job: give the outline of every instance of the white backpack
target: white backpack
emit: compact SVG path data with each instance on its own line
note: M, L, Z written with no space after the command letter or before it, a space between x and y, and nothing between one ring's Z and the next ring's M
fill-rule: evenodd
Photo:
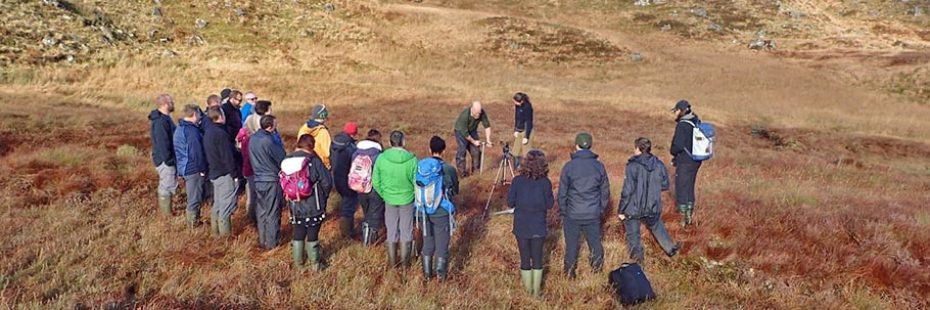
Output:
M688 155L695 161L704 161L712 158L714 154L715 130L713 125L709 123L703 122L696 124L688 120L681 121L693 126L692 144L692 150L688 151Z

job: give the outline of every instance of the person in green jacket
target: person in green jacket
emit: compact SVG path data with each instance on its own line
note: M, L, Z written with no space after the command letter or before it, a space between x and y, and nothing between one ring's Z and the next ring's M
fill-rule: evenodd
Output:
M412 236L414 221L413 202L415 198L415 176L417 165L417 159L415 155L404 149L405 135L399 131L393 131L390 136L391 148L380 154L375 164L372 175L372 187L383 199L385 203L385 220L387 232L386 245L388 253L388 260L390 265L407 267L412 250ZM398 243L400 243L400 262L397 261L397 253Z
M481 141L477 130L480 123L485 129L485 137L487 146L491 146L491 125L487 115L479 101L474 101L460 113L454 124L454 134L457 144L457 149L455 158L457 167L464 178L480 169ZM470 171L466 166L466 153L470 153L472 158L472 167Z

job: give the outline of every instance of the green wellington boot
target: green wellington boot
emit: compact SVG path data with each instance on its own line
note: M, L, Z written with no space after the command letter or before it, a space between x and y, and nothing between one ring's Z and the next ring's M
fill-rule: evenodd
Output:
M386 246L388 258L388 265L392 268L397 266L397 249L398 243L394 242L385 242Z
M322 252L319 240L312 242L306 242L305 244L308 257L307 261L311 268L316 271L322 271L327 267L322 258Z
M448 277L448 259L446 258L437 258L436 265L436 273L440 282L441 282L445 281Z
M543 269L533 269L535 270L531 270L532 276L532 293L535 297L539 297L541 294L541 288L543 277Z
M304 241L300 240L298 241L292 241L291 244L292 250L293 268L296 270L303 266L304 252Z
M528 293L532 294L533 290L532 283L533 285L533 277L532 270L524 270L520 269L521 280L522 284L527 293Z
M412 250L412 242L404 242L400 244L400 266L403 268L408 268L409 266L409 261L411 256Z
M432 278L433 274L432 263L432 256L421 256L422 270L424 277L424 281L428 281Z
M160 211L163 215L169 216L172 215L171 205L172 203L172 197L170 196L158 196L158 203Z

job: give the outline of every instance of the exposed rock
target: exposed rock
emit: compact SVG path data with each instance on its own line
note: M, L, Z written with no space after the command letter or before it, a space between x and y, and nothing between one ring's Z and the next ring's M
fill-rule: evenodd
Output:
M748 48L754 50L774 50L776 47L775 42L772 40L767 40L760 37L755 39L749 43Z
M152 15L156 17L162 17L163 15L162 11L160 7L154 7L153 10Z
M691 14L697 17L703 18L707 18L708 14L707 10L705 8L699 7L694 7L696 8L691 8L690 11Z
M195 25L198 29L202 29L206 27L207 27L208 23L206 20L199 18L195 21Z
M644 58L642 54L638 52L633 52L630 56L631 60L635 62L640 62L644 60Z
M173 58L179 55L175 52L169 49L165 49L162 53L161 56L165 58Z
M57 45L59 42L55 37L46 37L42 39L42 44L49 47Z
M323 6L323 10L328 13L330 13L334 11L335 9L335 5L332 3L325 3Z
M722 26L720 24L714 23L712 23L708 25L707 29L710 31L717 32L721 32L724 30Z
M237 7L235 10L235 14L239 17L245 17L246 15L246 11L241 8Z

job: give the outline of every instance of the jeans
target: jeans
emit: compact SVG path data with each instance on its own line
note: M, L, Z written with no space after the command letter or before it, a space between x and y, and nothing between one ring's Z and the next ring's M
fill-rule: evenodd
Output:
M630 258L641 264L644 260L644 252L643 245L640 238L640 228L641 222L646 224L648 229L665 253L669 254L674 250L675 244L671 238L662 221L658 215L654 216L644 217L640 219L633 219L627 218L624 223L626 234L626 240Z
M338 191L341 197L340 206L339 212L341 217L346 218L353 219L359 203L359 195L357 192L350 190L347 191Z
M604 252L601 241L601 223L599 219L578 221L565 217L562 218L565 243L564 269L569 270L575 270L578 255L580 250L580 244L581 234L583 233L588 245L590 252L590 264L595 271L599 271L603 265Z

